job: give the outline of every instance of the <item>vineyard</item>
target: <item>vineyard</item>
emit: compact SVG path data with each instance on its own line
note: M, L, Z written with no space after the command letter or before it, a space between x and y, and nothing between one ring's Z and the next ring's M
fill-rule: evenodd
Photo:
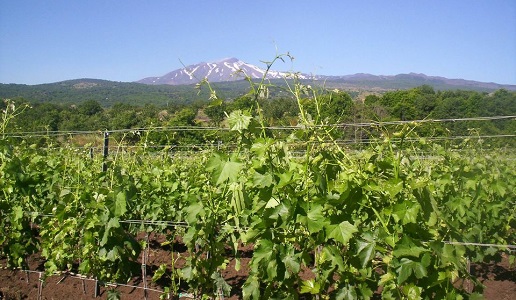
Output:
M481 298L483 285L470 271L470 263L499 261L505 256L514 265L516 242L516 157L512 148L490 147L488 140L498 138L514 143L515 135L491 137L476 135L453 137L421 136L419 128L433 126L437 120L357 124L328 124L300 108L299 125L280 128L268 127L260 112L236 111L227 116L227 126L215 129L234 136L236 143L229 145L202 145L183 152L170 146L158 147L146 144L145 135L161 133L163 128L100 133L88 132L47 133L44 148L30 142L33 135L15 135L5 132L5 124L18 112L14 106L4 111L0 155L0 255L7 268L29 269L27 258L38 253L44 260L41 281L56 274L76 274L105 283L125 283L137 276L161 282L161 298L187 296L199 299L225 298L236 289L242 299L444 299ZM149 236L161 236L160 246L170 249L170 260L154 268L147 267L150 243ZM339 132L354 126L368 133L367 139L349 141L336 138ZM229 267L237 271L246 267L245 281L231 285L222 275ZM293 86L291 91L297 98L306 93L317 103L317 95L307 86ZM90 144L78 146L68 141L87 135L97 135ZM515 122L515 116L503 116L494 121ZM258 98L264 95L262 85L251 91ZM132 134L142 138L135 145L127 142ZM477 118L476 122L495 122L491 119ZM462 120L438 120L443 123Z

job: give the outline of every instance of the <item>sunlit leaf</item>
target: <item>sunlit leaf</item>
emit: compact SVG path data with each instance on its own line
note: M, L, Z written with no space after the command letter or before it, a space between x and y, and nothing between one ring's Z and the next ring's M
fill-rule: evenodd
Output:
M240 110L235 110L230 113L230 114L227 119L230 127L230 130L241 132L249 127L250 121L251 123L252 117L247 113L245 113Z
M116 217L120 217L121 216L127 211L126 206L126 195L124 192L120 192L116 195L115 206L114 214Z
M344 245L346 245L348 242L352 237L354 233L358 232L358 229L352 224L347 221L344 221L339 224L335 225L330 225L326 227L326 232L327 236Z

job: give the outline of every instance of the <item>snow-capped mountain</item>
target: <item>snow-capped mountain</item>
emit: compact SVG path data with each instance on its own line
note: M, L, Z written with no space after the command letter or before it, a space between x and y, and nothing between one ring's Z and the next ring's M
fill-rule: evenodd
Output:
M243 80L248 76L254 79L263 77L265 70L254 65L246 63L236 58L229 58L214 62L204 62L197 64L188 66L171 72L159 77L150 77L139 80L138 83L151 84L160 84L179 85L194 84L200 82L202 79L207 78L209 82L217 82ZM285 72L281 72L269 70L266 77L270 79L279 78L285 78L288 74ZM307 75L299 75L303 78Z
M364 73L360 73L340 76L310 75L298 73L295 75L300 79L304 79L317 80L324 83L327 88L350 88L373 89L402 89L420 86L425 84L432 86L437 89L454 89L461 88L471 90L494 90L502 88L510 90L516 90L516 85L505 85L460 79L449 79L444 77L434 76L428 76L424 74L415 73L392 75L375 75ZM186 85L198 83L205 78L210 82L218 82L242 80L248 76L254 79L261 79L266 71L254 65L246 63L236 58L228 58L214 62L204 62L176 70L159 77L150 77L142 79L136 82L151 85ZM269 79L282 79L291 75L287 72L282 72L269 70L266 77Z

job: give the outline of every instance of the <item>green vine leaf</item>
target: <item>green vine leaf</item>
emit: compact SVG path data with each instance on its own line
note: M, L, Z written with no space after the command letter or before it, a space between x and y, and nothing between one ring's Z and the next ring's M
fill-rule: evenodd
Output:
M126 195L124 192L120 192L116 195L115 206L114 215L117 217L119 217L126 213L127 209L126 208Z
M254 276L250 276L246 281L244 284L242 289L243 299L260 299L260 285L258 279Z
M291 274L298 274L300 270L300 262L298 261L298 257L295 253L295 251L292 245L288 245L282 261L284 263L287 270L285 278L289 278Z
M238 181L240 171L243 167L243 164L239 162L228 160L223 154L215 153L210 159L207 164L206 170L212 173L211 179L214 184L219 185L229 180L229 182L234 182Z
M352 286L345 286L337 292L336 297L337 300L353 300L358 299L358 297L355 288Z
M254 172L253 177L253 185L256 187L262 188L271 186L273 184L273 180L272 175L268 173L264 174L261 174L257 172Z
M326 232L327 236L344 245L346 245L348 242L352 237L354 233L358 232L358 229L352 224L347 221L344 221L339 224L335 225L330 225L326 227Z
M227 118L230 128L230 130L235 131L242 132L248 128L251 122L252 118L249 114L248 112L244 112L240 110L236 110L231 112L229 116Z
M162 278L165 274L167 270L167 264L161 264L158 269L154 272L154 274L152 278L152 281L155 282Z
M427 271L426 267L429 265L430 259L429 254L425 254L421 262L419 262L406 258L402 258L400 261L400 266L396 270L398 274L397 279L397 284L401 284L408 279L410 275L415 274L416 278L420 279L427 276Z
M394 257L408 257L406 256L415 257L419 257L421 253L430 251L428 250L430 249L419 246L417 246L409 237L406 237L406 236L402 238L401 243L399 243L396 247L393 252Z
M219 272L215 271L211 276L210 278L214 280L214 284L217 290L221 290L222 291L224 295L228 296L231 292L232 287L226 282Z
M417 223L417 218L419 213L420 207L419 203L418 203L406 201L402 203L400 203L395 205L393 210L392 213L393 217L396 221L397 222L401 221L403 225L405 225L411 223Z
M375 237L369 232L362 234L362 239L357 241L357 254L360 259L362 269L363 268L365 268L374 255L374 252L376 244Z
M308 231L311 233L315 233L320 232L323 228L329 224L329 223L323 214L323 209L322 205L318 205L314 204L311 209L307 212L306 216L299 216L299 221L307 226Z
M310 280L304 280L302 283L300 291L301 294L308 293L315 295L320 293L320 288L321 288L319 283L312 279L308 279Z

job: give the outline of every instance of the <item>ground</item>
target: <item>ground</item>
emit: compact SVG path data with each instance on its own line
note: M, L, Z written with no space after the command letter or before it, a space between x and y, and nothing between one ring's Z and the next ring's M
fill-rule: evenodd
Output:
M28 272L16 270L0 269L0 300L15 299L38 299L45 300L72 299L76 300L103 299L108 299L111 289L120 292L120 299L146 299L161 299L164 282L153 283L149 275L146 281L148 289L145 296L144 288L145 282L141 276L135 278L125 286L106 286L99 283L97 293L98 298L95 298L95 281L87 278L81 278L73 274L54 276L47 278L44 282L40 280L40 273L43 269L44 259L36 253L28 259L30 269L37 272ZM505 256L501 263L491 263L472 265L471 272L481 280L486 287L484 291L485 300L516 300L516 266L509 266L508 260ZM153 239L150 244L147 266L148 274L152 273L162 263L170 264L172 249L160 246L159 237ZM222 272L223 277L233 286L240 287L245 280L248 271L247 267L251 255L243 255L240 272L235 271L234 267L235 261L231 260L226 270ZM231 297L226 299L240 299L240 289L233 289ZM5 260L0 259L0 266L5 266ZM179 266L184 262L180 258L177 262ZM185 293L181 299L187 299L189 295ZM185 247L173 250L187 251ZM250 248L244 250L250 252ZM467 288L467 282L463 285ZM181 255L186 255L184 251Z

